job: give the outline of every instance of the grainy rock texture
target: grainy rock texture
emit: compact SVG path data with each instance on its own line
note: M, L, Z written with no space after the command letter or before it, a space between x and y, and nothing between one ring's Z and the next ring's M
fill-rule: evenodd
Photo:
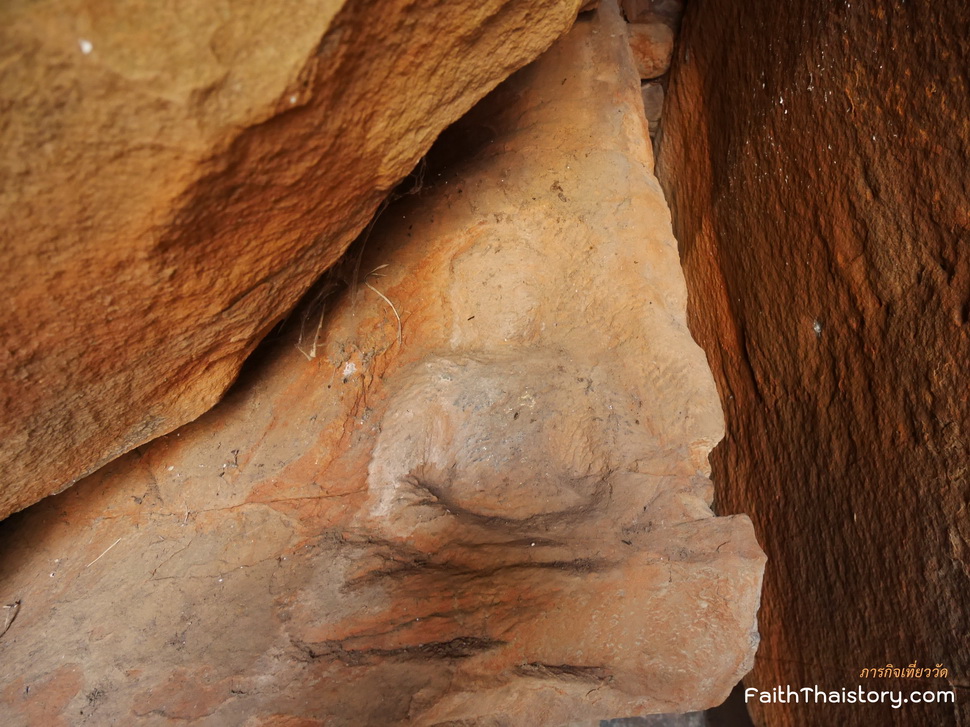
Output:
M443 0L379 3L368 0L258 3L206 2L171 4L134 0L105 4L59 0L43 3L3 3L0 9L0 268L0 291L6 312L0 321L0 422L0 518L62 488L105 462L200 415L219 398L254 345L360 231L382 199L428 149L436 136L510 73L534 58L572 24L580 1L484 0L457 11Z
M387 208L365 243L355 288L316 302L291 322L296 331L262 350L230 397L197 421L117 460L70 490L6 520L0 537L2 601L22 603L16 622L0 640L4 724L423 725L556 725L638 714L702 709L721 701L752 662L763 559L746 516L712 517L706 455L723 430L711 374L685 326L685 289L667 212L651 163L638 83L615 6L605 3L539 61L510 79L442 141L428 162L423 191Z
M640 77L644 79L651 79L656 78L666 73L669 68L673 51L674 39L674 33L668 25L660 22L646 24L632 23L627 26L630 45Z
M659 169L673 208L691 297L690 322L712 365L726 411L727 437L712 459L720 512L750 512L769 558L761 626L764 640L749 684L916 690L956 688L956 706L754 705L761 725L970 724L970 519L968 515L970 444L970 184L970 97L966 76L970 47L970 19L960 3L762 3L697 1L688 6L664 112ZM947 667L949 679L860 679L863 667Z

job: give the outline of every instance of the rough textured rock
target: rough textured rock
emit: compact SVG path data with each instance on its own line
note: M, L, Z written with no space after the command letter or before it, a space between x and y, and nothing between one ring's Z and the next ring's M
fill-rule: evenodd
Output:
M294 330L263 349L229 397L197 421L127 455L67 491L8 519L2 529L1 601L22 601L16 622L0 640L0 679L8 724L169 724L184 721L240 725L563 724L636 714L703 709L722 700L752 662L763 559L746 516L712 517L707 452L722 432L721 412L703 355L686 330L684 286L667 210L651 167L638 83L615 6L604 4L536 63L513 77L442 140L429 161L422 191L387 208L361 250L357 287L313 304L291 323Z
M970 724L970 598L970 521L967 516L970 428L967 373L970 356L970 215L966 164L970 154L970 95L966 80L970 27L966 10L958 3L699 2L689 4L666 102L659 167L673 210L691 297L690 322L715 372L726 413L727 437L712 458L720 513L750 512L769 558L761 623L763 641L749 685L914 690L956 688L956 706L753 705L760 725ZM947 666L949 679L862 679L862 668L915 663L920 667Z
M651 79L656 78L666 73L669 68L673 52L674 34L670 27L665 23L658 22L654 23L632 23L627 26L630 45L640 77L644 79Z
M580 0L550 3L525 0L486 0L458 11L442 0L378 3L369 0L254 3L204 2L178 6L137 0L107 5L60 0L44 3L4 3L0 10L0 225L0 291L7 313L0 321L0 463L5 475L0 494L0 517L40 499L133 447L191 420L216 402L256 343L357 234L386 194L414 165L439 133L510 73L534 58L572 23Z
M663 109L664 90L662 84L657 82L650 82L642 85L641 90L644 112L649 124L649 131L651 138L655 137L658 131Z

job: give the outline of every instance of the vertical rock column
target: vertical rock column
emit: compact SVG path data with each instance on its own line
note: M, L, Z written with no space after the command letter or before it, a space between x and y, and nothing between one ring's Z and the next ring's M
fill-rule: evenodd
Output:
M721 511L750 513L769 558L761 623L764 640L749 686L914 692L956 690L955 702L856 705L779 702L753 705L760 723L774 725L970 724L970 520L967 516L970 487L970 214L967 160L970 156L970 93L965 72L970 51L970 20L963 5L948 3L697 2L689 4L669 88L658 168L673 208L691 295L690 325L709 356L724 401L728 435L713 457ZM889 665L893 680L868 675Z

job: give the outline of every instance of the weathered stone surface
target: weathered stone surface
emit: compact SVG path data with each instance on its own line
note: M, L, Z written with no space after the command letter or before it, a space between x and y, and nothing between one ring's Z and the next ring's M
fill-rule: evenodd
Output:
M8 519L0 532L2 601L22 600L18 618L0 641L0 679L8 724L170 724L182 721L240 725L566 724L626 715L703 709L722 700L750 664L757 639L755 619L764 559L746 517L712 518L706 456L723 429L710 374L684 320L685 290L667 211L651 163L638 83L615 6L606 3L537 62L512 78L443 139L429 159L423 192L389 207L365 242L356 289L309 307L304 324L261 351L230 397L197 421L118 460L69 490Z
M658 82L650 82L642 85L641 90L644 112L648 121L650 137L654 138L658 130L663 109L664 90L662 84Z
M728 435L713 459L720 512L750 512L769 558L761 625L764 641L748 684L762 688L774 686L919 690L956 689L956 705L753 705L758 723L768 725L931 725L970 724L970 519L966 516L970 451L970 216L967 163L970 153L970 93L966 79L970 26L965 6L953 3L700 2L689 3L666 102L659 168L672 204L691 296L690 322L714 369L726 412ZM915 663L920 667L947 666L949 679L863 679L862 668Z
M0 518L61 488L105 462L198 416L219 398L254 345L358 233L385 195L416 163L439 133L511 72L534 58L573 22L580 0L550 3L525 0L486 0L457 11L443 0L379 3L364 0L260 3L197 2L178 5L134 0L106 5L58 0L45 3L4 3L0 9L0 235L0 292L7 312L0 320L0 419Z
M637 23L632 23L627 26L629 41L640 77L646 79L656 78L666 73L669 68L673 52L674 33L666 23L656 22L647 24Z

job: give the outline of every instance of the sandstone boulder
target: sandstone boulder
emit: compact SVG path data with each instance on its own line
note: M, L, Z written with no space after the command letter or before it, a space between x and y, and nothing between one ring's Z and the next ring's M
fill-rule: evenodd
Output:
M257 341L289 310L314 279L340 256L393 186L414 166L440 132L506 76L538 55L573 22L580 1L486 0L461 9L439 0L381 3L367 1L158 3L139 0L90 5L60 0L44 3L4 3L0 9L0 268L0 291L6 312L0 321L0 464L5 474L0 493L0 518L62 488L113 458L198 416L218 400Z
M421 191L387 208L361 248L348 259L347 292L319 297L258 355L231 396L197 421L118 460L72 489L11 518L2 532L1 598L23 604L15 623L0 640L0 676L9 724L173 724L188 721L252 725L558 725L645 713L699 710L721 701L752 662L763 559L746 516L713 518L707 456L723 425L710 373L684 322L685 290L667 209L655 178L637 78L615 6L606 2L534 64L515 75L443 138L430 155Z
M644 79L651 79L656 78L666 73L669 68L673 52L674 38L674 33L666 23L657 22L653 23L632 23L627 26L629 41L640 77Z

